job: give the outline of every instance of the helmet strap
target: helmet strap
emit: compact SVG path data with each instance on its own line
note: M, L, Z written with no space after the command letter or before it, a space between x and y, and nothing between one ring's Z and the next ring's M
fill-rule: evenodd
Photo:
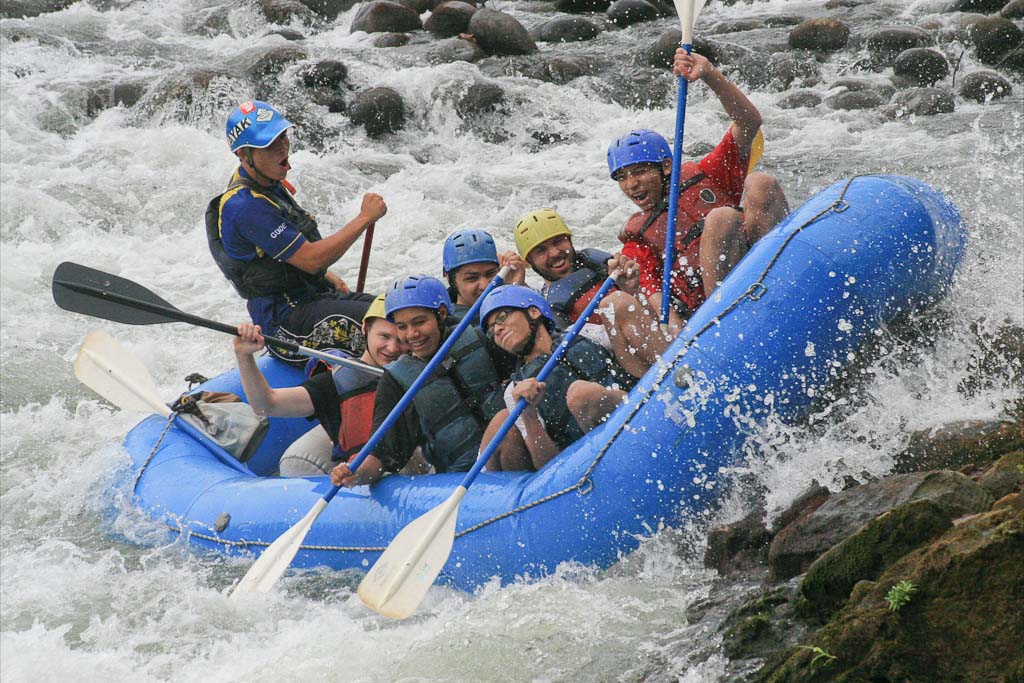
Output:
M272 186L274 183L272 179L265 175L257 169L254 160L253 147L243 147L246 162L250 173L259 184L265 186Z

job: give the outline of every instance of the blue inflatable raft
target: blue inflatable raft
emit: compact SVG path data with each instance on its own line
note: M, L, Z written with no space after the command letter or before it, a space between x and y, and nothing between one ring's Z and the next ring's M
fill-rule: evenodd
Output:
M856 353L864 338L895 316L930 306L947 290L965 250L965 234L958 211L940 192L916 180L898 176L860 176L834 184L808 201L765 237L747 255L608 420L536 473L482 473L461 504L454 548L439 580L468 591L497 576L503 582L544 575L566 560L606 568L660 528L678 523L689 511L703 509L714 496L720 470L734 461L751 426L773 415L788 421L799 417ZM303 516L330 486L326 477L290 479L270 476L285 446L311 426L305 419L273 419L265 441L246 465L218 456L173 424L161 440L166 420L153 415L132 429L125 442L138 475L137 500L143 509L192 543L225 553L258 553ZM446 500L463 477L462 473L413 477L392 475L373 486L341 491L314 524L292 566L367 570L404 525ZM292 386L302 381L299 371L265 358L260 365L273 386ZM214 379L201 388L243 393L235 370Z

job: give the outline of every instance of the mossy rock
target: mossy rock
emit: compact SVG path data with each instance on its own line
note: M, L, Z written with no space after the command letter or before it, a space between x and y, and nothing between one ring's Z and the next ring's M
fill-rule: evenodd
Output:
M847 605L809 641L811 645L820 647L837 658L826 666L811 664L813 652L795 648L776 658L759 671L755 679L762 682L945 681L986 681L1012 683L1024 672L1024 622L1019 613L1024 599L1024 574L1021 570L1021 559L1024 555L1024 514L1009 505L967 518L928 545L913 551L885 570L875 583L858 583ZM890 611L884 597L896 583L907 580L918 588L910 601L898 611Z
M899 506L867 523L861 529L821 556L810 567L801 583L795 608L797 614L804 618L824 620L843 604L858 581L876 579L885 568L915 548L945 532L952 526L951 515L930 499L923 499Z

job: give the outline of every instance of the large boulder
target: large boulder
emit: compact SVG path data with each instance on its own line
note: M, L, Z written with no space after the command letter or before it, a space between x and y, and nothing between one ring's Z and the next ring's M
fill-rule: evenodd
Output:
M900 475L835 493L813 512L780 530L773 538L768 557L772 580L783 580L801 573L820 555L840 542L870 520L895 507L915 500L931 499L954 518L988 509L992 502L992 496L975 482L960 473L941 470Z
M259 80L276 76L288 66L293 63L307 60L309 55L306 50L299 46L291 43L277 43L260 45L253 47L234 58L231 63L233 71L244 73L254 80Z
M634 24L657 19L660 13L657 6L647 0L615 0L606 11L608 18L616 25L623 28Z
M370 137L378 137L387 133L395 132L403 127L406 115L404 103L399 93L392 88L384 87L375 87L361 92L355 95L348 109L349 117L354 124L363 126Z
M323 19L334 20L342 12L350 9L356 5L361 0L297 0Z
M537 46L521 23L512 16L502 12L484 7L473 14L468 29L482 49L490 55L512 55L529 54L537 51Z
M307 6L297 0L256 0L256 5L259 10L270 23L279 24L288 24L295 20L307 23L312 21L314 15Z
M438 5L432 12L424 23L424 28L435 35L443 37L452 37L465 33L468 29L471 17L478 9L475 5L459 0L452 0Z
M868 34L865 40L865 46L871 55L874 62L882 66L889 66L901 52L908 49L924 47L930 44L931 40L927 32L919 28L911 26L894 26L877 29Z
M440 64L461 61L473 63L479 61L487 56L483 50L475 41L462 38L450 38L437 41L428 47L425 58L432 64Z
M388 0L374 0L361 6L354 16L351 26L351 32L364 31L368 33L393 32L403 32L422 29L422 25L418 14L407 6Z
M885 103L885 99L878 93L872 90L865 90L861 91L846 91L828 97L824 101L830 108L838 110L858 110L875 108Z
M822 101L822 97L816 92L809 90L796 90L788 93L778 101L777 106L781 109L810 108L818 106Z
M613 0L555 0L554 7L555 11L570 13L581 13L602 12L606 11L611 4Z
M5 0L0 6L0 17L7 18L27 18L63 10L79 0Z
M489 82L478 82L471 85L468 89L455 103L455 108L458 115L464 119L480 114L493 112L507 100L504 90L497 83Z
M389 48L400 47L408 44L410 40L410 36L405 33L385 32L374 35L373 46L381 48Z
M1008 19L1024 19L1024 0L1011 0L999 11L999 16Z
M1024 425L1015 422L999 420L981 421L974 420L947 423L935 428L915 432L911 434L906 448L895 456L894 473L905 473L939 469L958 469L970 464L992 462L1004 453L1024 449Z
M1005 54L1017 48L1024 40L1024 32L1011 21L1001 17L987 17L974 22L968 29L968 35L978 57L985 64L993 65L999 62Z
M936 50L928 48L912 48L900 53L893 65L894 74L904 80L915 85L930 86L949 75L949 65L945 57Z
M533 61L520 67L521 74L526 77L558 84L565 84L577 78L597 73L600 65L600 60L593 56L579 54L563 55L547 55L542 59Z
M791 30L788 39L790 47L797 49L805 49L819 51L831 51L838 50L846 46L850 36L850 28L844 23L836 19L828 18L807 19Z
M999 499L1007 495L1021 490L1024 479L1024 451L1018 451L1005 455L977 478L978 483L992 494L994 498Z
M303 85L308 88L320 88L337 89L348 85L348 68L344 63L337 60L322 60L305 69L301 74Z
M583 17L571 16L563 16L546 22L538 27L533 34L534 39L539 42L559 43L585 41L594 38L601 33L601 28L592 21Z
M946 12L975 12L987 14L999 12L1005 3L1005 0L953 0L947 8Z
M1012 87L1009 81L999 74L993 71L982 70L970 73L963 78L960 85L959 93L961 97L983 103L990 100L1000 99L1012 93Z

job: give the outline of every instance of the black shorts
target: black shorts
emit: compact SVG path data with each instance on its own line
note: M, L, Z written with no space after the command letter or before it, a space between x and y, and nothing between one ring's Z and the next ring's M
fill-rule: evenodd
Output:
M365 339L362 332L362 319L375 296L370 294L329 292L297 306L286 315L274 335L305 347L320 350L331 348L341 349L354 357L359 357L365 350ZM268 351L277 358L297 364L304 364L308 359L300 354L268 345Z

